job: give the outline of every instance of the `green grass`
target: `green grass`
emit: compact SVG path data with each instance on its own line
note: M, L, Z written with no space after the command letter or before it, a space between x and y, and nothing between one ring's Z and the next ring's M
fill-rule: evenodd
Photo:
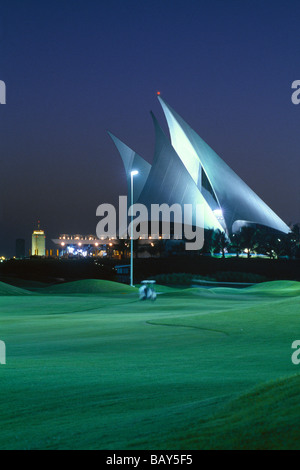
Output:
M284 449L299 450L299 427L300 404L299 400L300 374L299 375L275 381L256 388L248 394L243 395L230 403L224 409L211 419L208 427L205 423L205 438L199 437L199 442L194 438L195 443L202 442L203 448L215 447L222 449L244 449L248 448L269 450ZM229 436L228 429L232 430L234 436Z
M107 295L122 294L132 294L137 292L137 288L133 288L127 285L110 281L100 280L81 280L48 287L44 288L41 292L43 293L61 295L69 294L73 295L80 294L103 294Z
M31 295L31 292L30 292L25 289L24 289L17 287L1 282L0 283L0 296L16 296Z
M156 302L138 302L137 289L105 281L81 281L41 289L38 295L3 295L12 291L8 288L0 290L0 339L7 343L7 366L0 366L1 393L0 412L0 449L161 449L254 448L300 448L300 433L298 426L300 416L299 397L300 367L291 363L291 343L298 338L300 283L284 282L267 283L241 290L223 288L205 289L162 289Z

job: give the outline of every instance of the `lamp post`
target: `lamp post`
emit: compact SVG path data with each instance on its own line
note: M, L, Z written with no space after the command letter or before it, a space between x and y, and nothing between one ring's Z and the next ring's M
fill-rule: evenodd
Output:
M133 191L133 182L134 176L138 175L138 171L134 170L135 171L131 171L131 256L130 275L130 286L133 287L133 206L134 202Z

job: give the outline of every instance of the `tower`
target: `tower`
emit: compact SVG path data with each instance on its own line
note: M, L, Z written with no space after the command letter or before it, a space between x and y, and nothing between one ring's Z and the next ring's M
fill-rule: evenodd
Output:
M32 250L31 254L34 256L45 256L46 252L45 246L46 242L46 238L44 230L40 230L40 221L38 221L38 229L33 231L32 238Z

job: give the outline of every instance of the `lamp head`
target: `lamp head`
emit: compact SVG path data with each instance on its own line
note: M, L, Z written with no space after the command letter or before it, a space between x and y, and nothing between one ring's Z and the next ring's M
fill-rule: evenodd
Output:
M132 172L131 170L131 176L135 176L138 175L139 172L137 170L133 170Z

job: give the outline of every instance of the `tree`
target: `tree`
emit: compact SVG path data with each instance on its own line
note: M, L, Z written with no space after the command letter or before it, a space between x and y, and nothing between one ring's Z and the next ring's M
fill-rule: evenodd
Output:
M214 243L213 239L214 229L205 229L204 236L204 244L201 251L203 253L209 253L211 257L212 256L214 251Z
M298 234L297 231L297 227L294 232L294 230L287 234L283 234L276 238L274 245L275 245L274 250L277 254L278 257L282 256L286 256L290 259L296 256L297 248L297 244L299 244Z
M224 232L219 229L218 229L213 232L213 238L212 236L213 244L214 248L220 252L221 250L222 256L224 259L225 257L225 252L228 247L229 247L230 243L229 239L225 232Z
M296 223L298 224L292 224L290 225L291 231L291 232L295 238L296 242L300 243L300 223Z
M242 239L241 232L236 232L238 233L234 233L231 238L231 246L235 252L236 254L237 259L243 250L243 243Z
M266 255L271 259L273 259L279 256L281 249L281 239L278 239L278 235L273 233L262 233L258 245L261 253Z
M242 248L247 251L247 255L249 259L251 256L251 252L255 251L259 245L260 234L259 230L252 227L245 226L240 229L241 244L241 248Z
M293 246L293 256L297 258L299 258L300 256L300 223L296 223L298 224L294 224L291 229L292 230L291 235L292 242Z

